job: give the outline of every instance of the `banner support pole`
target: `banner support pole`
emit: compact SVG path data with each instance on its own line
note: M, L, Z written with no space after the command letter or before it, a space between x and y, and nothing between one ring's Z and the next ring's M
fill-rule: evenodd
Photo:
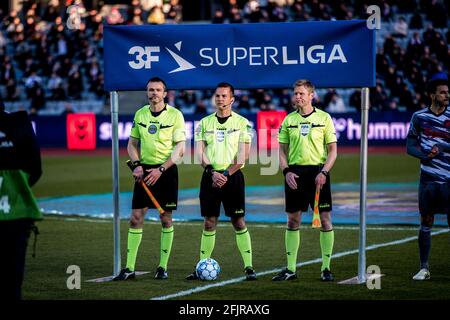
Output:
M111 123L112 145L112 159L113 189L113 227L114 249L114 256L113 275L116 276L120 273L121 267L120 238L120 223L119 200L119 167L118 163L119 159L118 125L118 107L119 109L118 94L117 90L110 92L111 116Z
M368 121L369 99L369 88L366 87L361 90L361 131L360 164L360 219L359 242L358 276L358 283L366 283L366 216L367 194L367 169L368 147Z

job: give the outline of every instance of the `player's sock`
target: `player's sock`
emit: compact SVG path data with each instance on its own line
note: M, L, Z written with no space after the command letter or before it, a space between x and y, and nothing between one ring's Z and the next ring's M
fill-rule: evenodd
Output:
M330 267L331 257L333 249L334 241L334 232L333 230L323 231L321 229L320 236L320 243L322 255L322 261L321 272L325 269L331 270Z
M172 226L168 228L162 228L161 233L161 242L160 247L161 245L160 261L159 266L167 270L167 266L171 251L174 234L174 227Z
M244 229L239 231L236 231L236 242L244 263L244 267L252 267L252 253L251 238L247 228Z
M293 272L297 271L296 270L297 259L297 255L300 244L300 230L298 229L293 230L291 229L287 229L285 233L285 243L287 259L287 269Z
M431 227L426 227L428 226L421 225L418 239L419 245L420 265L420 269L424 268L429 269L428 259L431 246Z
M201 241L200 252L200 260L207 258L210 258L214 248L215 244L215 239L216 231L209 231L203 230Z
M135 265L138 249L142 239L143 230L142 228L138 229L129 228L128 236L127 251L127 263L126 268L127 268L132 271L136 270L135 269Z

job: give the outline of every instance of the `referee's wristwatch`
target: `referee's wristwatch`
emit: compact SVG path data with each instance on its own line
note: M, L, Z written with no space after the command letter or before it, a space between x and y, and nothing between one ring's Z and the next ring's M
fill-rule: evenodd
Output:
M211 166L213 165L207 165L205 168L205 172L210 175L212 176L214 171L213 167Z
M166 170L166 168L162 166L161 166L157 169L162 173L164 173Z
M329 173L328 171L324 170L322 170L321 173L326 177L328 177Z
M229 177L230 175L228 170L225 170L223 173L223 174L225 177Z
M141 162L139 161L141 160L137 160L132 162L133 166L133 170L140 166L142 166Z

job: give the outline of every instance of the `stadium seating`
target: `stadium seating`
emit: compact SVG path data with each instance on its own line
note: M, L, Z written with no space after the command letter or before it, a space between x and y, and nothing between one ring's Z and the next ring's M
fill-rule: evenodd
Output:
M66 112L70 104L73 112L89 111L99 113L109 110L107 93L103 92L102 23L118 24L169 23L182 23L182 8L178 1L161 1L162 7L147 8L145 3L138 0L131 1L131 5L106 5L89 11L84 8L83 1L78 0L65 3L77 3L82 13L82 29L76 32L69 30L68 22L72 13L67 14L66 6L54 7L50 4L25 1L20 12L0 13L0 60L2 64L0 71L0 92L8 110L24 109L37 114L60 114ZM413 63L427 79L439 71L448 72L450 58L448 48L448 4L442 0L432 5L419 0L407 2L412 6L401 5L400 1L374 1L383 6L381 28L376 34L377 51L386 58L390 67L394 67L394 75L400 78L398 86L406 85L408 91L401 94L413 96L409 106L402 105L403 99L377 66L377 82L382 88L381 102L374 106L375 110L384 111L391 102L397 105L399 110L414 110L425 107L428 102L423 85L417 82L406 67ZM338 2L329 0L299 0L271 1L254 0L245 2L222 1L222 7L211 1L217 11L221 11L220 18L215 17L201 23L220 23L288 21L301 21L325 19L363 19L367 17L364 6L361 2L350 0ZM250 105L240 108L239 102L235 104L236 110L243 113L261 110L290 110L290 105L283 102L278 90L265 90L271 99L270 103L265 103L255 95L255 91L237 91L237 102L245 94ZM186 91L172 92L173 98L171 102L187 114L214 111L208 91L195 91L195 101L186 101ZM422 54L414 61L408 54L408 47L415 32L419 33L422 44L430 49L429 57L424 65ZM135 94L123 92L120 113L134 113L138 103L146 103ZM33 69L41 79L37 86L42 88L44 96L34 94L35 89L26 87L26 82ZM349 100L355 89L336 89L337 96L343 99L346 111L355 111ZM411 27L407 28L405 37L395 35L395 23L402 16ZM55 69L61 80L61 86L56 93L50 88L51 74ZM411 21L417 18L423 21L422 29L412 29ZM318 104L323 103L327 89L318 89ZM7 62L12 63L13 75L3 67ZM443 40L447 49L447 53L435 43ZM152 15L160 11L164 14L157 19ZM440 4L447 10L446 20L442 12ZM447 27L442 29L442 21L447 21ZM421 14L413 14L416 7ZM427 29L430 24L434 33ZM75 75L78 70L81 80ZM136 93L145 97L145 93ZM322 105L326 110L329 105ZM392 51L386 52L387 47Z

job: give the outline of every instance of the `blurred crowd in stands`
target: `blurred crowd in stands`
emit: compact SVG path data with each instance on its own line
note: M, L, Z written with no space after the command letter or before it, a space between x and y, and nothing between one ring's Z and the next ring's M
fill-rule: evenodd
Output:
M102 37L104 24L129 25L183 23L182 5L189 5L189 0L132 0L130 5L104 5L96 9L86 9L82 0L51 0L47 1L24 1L20 11L0 12L0 93L6 102L28 101L32 113L46 108L46 103L50 101L101 101L107 106L109 98L103 89ZM448 73L450 60L449 2L442 0L373 0L369 1L349 0L338 1L330 0L228 0L224 1L212 1L212 19L206 23L247 23L297 21L367 19L367 5L378 5L381 10L382 22L381 29L377 31L377 85L370 90L371 109L382 111L415 111L428 105L429 101L425 91L427 79L439 72ZM241 113L261 110L291 110L290 92L290 88L271 90L237 90L235 107ZM315 105L331 112L359 111L361 101L359 89L318 89ZM211 90L169 91L168 101L188 113L207 113L212 107Z

